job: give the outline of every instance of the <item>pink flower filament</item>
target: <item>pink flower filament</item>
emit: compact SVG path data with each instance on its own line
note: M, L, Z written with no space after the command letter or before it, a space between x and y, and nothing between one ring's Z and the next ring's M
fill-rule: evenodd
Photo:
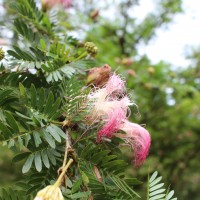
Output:
M127 134L122 135L121 133L120 135L126 142L130 144L130 145L134 151L134 163L136 166L140 166L145 160L148 155L151 142L151 138L149 133L146 129L139 125L134 123L132 123L126 120L125 122L120 129L126 133Z
M126 114L123 109L119 108L120 109L113 110L112 112L108 113L108 116L106 120L107 121L105 125L103 127L98 133L97 140L98 142L102 140L100 139L103 137L109 138L112 138L114 133L118 130L119 130L119 128L121 124L126 118Z
M115 91L122 93L123 93L123 92L125 89L125 84L123 80L118 76L115 74L113 74L108 81L106 85L106 89L109 94L113 94L111 93Z

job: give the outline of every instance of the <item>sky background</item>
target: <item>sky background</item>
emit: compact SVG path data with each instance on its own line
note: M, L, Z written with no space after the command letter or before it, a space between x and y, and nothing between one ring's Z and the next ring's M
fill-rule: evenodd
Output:
M166 61L177 67L185 67L189 65L189 61L185 59L186 51L187 53L191 46L196 46L200 45L200 0L183 0L183 7L184 13L178 14L174 17L174 21L169 25L167 29L163 28L157 31L157 37L150 42L147 46L140 46L139 50L139 54L144 55L142 54L147 54L152 61L154 63L158 62L162 60ZM138 20L143 20L146 14L155 9L155 0L140 0L140 4L134 11L134 15L137 16Z

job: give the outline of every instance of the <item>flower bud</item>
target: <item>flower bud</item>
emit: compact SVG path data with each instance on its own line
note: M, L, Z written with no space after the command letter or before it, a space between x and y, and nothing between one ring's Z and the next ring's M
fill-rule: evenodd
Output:
M55 185L50 185L39 191L34 199L35 200L64 200L64 198L61 191L59 187L61 184L64 176L66 172L69 167L73 162L73 159L69 159L68 163L66 164L64 168L62 168L62 171L57 180L54 184Z
M46 187L38 192L37 195L34 200L64 200L64 198L61 191L59 187L55 185L50 185Z
M89 70L89 71L86 82L87 82L88 86L90 84L92 84L97 87L101 87L106 84L106 83L110 77L111 73L111 67L109 65L105 64L104 66L100 67L95 67Z
M5 54L3 50L2 49L1 47L0 50L0 61L4 58Z
M98 51L98 49L94 43L92 42L86 42L84 46L86 50L88 53L89 54L93 57L95 57Z

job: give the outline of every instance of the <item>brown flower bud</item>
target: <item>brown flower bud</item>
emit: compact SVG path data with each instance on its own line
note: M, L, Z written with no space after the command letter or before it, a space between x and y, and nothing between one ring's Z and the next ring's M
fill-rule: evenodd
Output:
M103 65L105 66L99 67L95 67L89 70L89 72L87 78L87 85L92 84L98 87L102 87L107 82L110 77L111 73L111 67L107 64Z

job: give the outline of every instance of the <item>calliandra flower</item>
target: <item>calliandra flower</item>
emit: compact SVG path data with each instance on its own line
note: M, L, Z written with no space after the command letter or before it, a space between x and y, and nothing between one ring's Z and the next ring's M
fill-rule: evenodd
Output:
M38 192L36 198L35 196L34 200L64 200L64 198L60 189L60 188L54 185L50 185L46 187Z
M125 84L123 80L118 76L115 74L113 74L108 81L105 88L106 88L108 94L110 94L114 92L115 91L120 92L118 93L123 93L125 89Z
M114 74L110 78L104 88L98 88L89 94L88 97L90 108L90 114L92 119L96 119L105 118L105 114L106 115L114 110L118 108L122 108L123 110L127 110L129 105L132 105L128 97L123 95L123 93L125 90L125 85L123 80L118 76Z
M126 118L126 113L125 113L126 111L121 108L117 108L119 109L116 109L108 113L108 115L106 119L107 122L106 123L103 127L98 133L97 138L97 142L100 142L102 138L102 137L111 138L112 138L114 133L118 130L119 130L119 128L121 124Z
M61 3L66 7L64 8L69 8L71 5L71 0L61 0Z
M144 128L138 124L132 123L127 120L127 115L129 110L129 106L133 104L125 93L126 89L125 87L125 83L120 77L115 74L113 74L103 88L96 88L88 95L89 113L87 119L93 123L100 122L100 120L103 124L101 130L97 134L97 142L101 142L103 139L107 138L112 139L114 136L122 138L123 140L131 146L134 151L134 164L139 167L145 160L148 154L151 142L151 138L149 132ZM125 134L119 133L120 130L126 133Z
M123 95L123 93L125 90L125 84L123 80L118 76L115 74L113 74L108 80L106 85L102 88L96 88L96 90L95 91L90 93L89 98L91 99L95 99L102 102L106 100L106 97L110 96L116 99L118 98L117 93ZM92 78L98 77L98 75L95 75L92 70L88 76L88 77L92 74L95 76ZM117 92L116 94L112 94L113 92Z
M101 130L98 132L97 137L97 142L101 141L102 137L111 138L113 137L114 132L116 132L119 128L120 124L126 119L126 116L128 112L128 106L132 104L127 96L124 96L123 94L125 90L125 84L123 80L118 76L115 74L113 74L108 81L106 85L102 88L98 88L93 92L90 93L88 97L89 98L90 110L90 115L86 118L93 122L99 122L99 121L103 122L103 126Z
M92 112L91 115L94 119L105 119L106 122L106 118L109 118L110 113L114 113L116 111L114 110L119 110L119 109L123 110L124 113L127 114L129 104L130 105L131 105L130 100L129 101L128 97L124 97L124 98L120 100L108 101L100 102L96 102Z
M116 136L121 138L125 140L125 142L129 144L132 148L134 151L134 162L135 166L140 166L145 160L148 155L151 142L151 138L149 133L146 129L139 125L134 123L132 123L127 120L125 122L121 124L120 130L124 131L127 134L115 134Z

